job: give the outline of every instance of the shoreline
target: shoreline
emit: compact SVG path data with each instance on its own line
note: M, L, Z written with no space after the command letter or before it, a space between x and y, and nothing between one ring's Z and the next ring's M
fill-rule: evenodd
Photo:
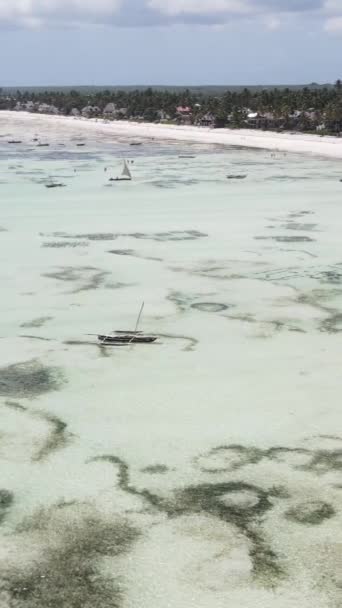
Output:
M0 117L11 119L25 120L46 126L58 127L59 123L80 131L84 130L97 131L98 133L118 135L133 138L169 140L208 144L213 144L225 146L235 146L293 153L307 154L313 156L320 156L337 159L342 159L342 138L331 136L308 135L300 133L276 133L269 131L258 131L247 129L215 129L204 127L169 125L149 123L141 123L121 121L112 121L108 122L103 119L91 119L20 112L1 110Z

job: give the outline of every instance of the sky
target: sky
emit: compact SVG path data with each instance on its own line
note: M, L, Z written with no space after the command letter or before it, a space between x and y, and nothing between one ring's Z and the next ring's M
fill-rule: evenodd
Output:
M300 84L314 82L333 82L342 76L342 0L0 0L0 49L1 55L0 86L49 85L144 85L253 84Z

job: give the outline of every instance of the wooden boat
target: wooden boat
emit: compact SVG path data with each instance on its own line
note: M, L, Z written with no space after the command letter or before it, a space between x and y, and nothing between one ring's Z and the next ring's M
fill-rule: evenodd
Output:
M77 143L77 145L76 143L77 147L81 147L85 146L85 143Z
M135 335L132 333L128 334L124 334L120 333L121 334L98 335L98 340L103 344L109 345L122 344L152 343L156 341L158 338L153 336Z
M47 147L51 144L47 143L39 143L38 142L37 147Z
M20 140L10 140L6 143L11 144L19 144L23 142Z
M145 335L142 331L138 331L139 320L140 321L144 306L144 302L143 301L137 320L136 325L134 330L117 330L112 332L108 334L101 334L97 335L98 341L103 345L113 345L111 346L127 344L125 345L136 344L149 344L154 342L157 340L157 336Z
M240 175L239 174L237 175L231 174L233 175L227 175L227 179L244 179L248 176L246 174Z
M128 145L133 146L141 146L142 144L142 142L132 142Z
M109 181L131 181L132 179L132 175L130 169L129 169L127 161L125 159L124 163L123 168L121 175L121 176L114 178L110 178Z
M49 181L45 186L46 188L50 188L65 187L65 184L63 183L54 181L50 176Z

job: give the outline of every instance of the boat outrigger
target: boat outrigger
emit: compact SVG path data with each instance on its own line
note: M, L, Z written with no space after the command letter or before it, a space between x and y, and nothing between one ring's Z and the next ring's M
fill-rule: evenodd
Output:
M157 336L145 335L142 331L138 331L139 324L144 307L144 302L143 302L138 316L135 328L133 331L129 330L117 330L112 332L108 334L101 334L97 335L99 342L103 345L110 345L137 344L145 343L147 344L155 342L157 340Z
M112 178L109 179L109 181L131 181L132 179L132 175L127 162L125 159L124 163L122 173L120 177Z

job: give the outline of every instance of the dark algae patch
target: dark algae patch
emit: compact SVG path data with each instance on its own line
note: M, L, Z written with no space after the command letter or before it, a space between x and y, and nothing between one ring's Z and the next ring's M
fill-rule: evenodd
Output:
M266 586L274 586L284 574L277 555L267 544L261 529L262 518L273 506L272 500L275 495L273 487L268 491L248 483L237 481L218 483L208 483L191 486L175 491L170 498L165 499L146 489L139 489L131 484L129 465L120 458L113 455L104 455L91 460L108 462L118 467L118 485L120 489L132 495L139 497L153 509L165 514L172 519L188 514L205 513L237 527L235 528L246 537L249 545L249 553L253 566L254 575Z
M23 323L19 326L25 328L39 328L43 326L44 324L53 319L53 317L49 316L43 316Z
M56 416L42 412L35 412L36 416L41 418L47 422L51 430L47 438L32 460L36 462L40 462L46 458L52 453L67 446L72 436L67 430L67 424L62 420Z
M10 507L11 507L14 501L14 495L9 491L5 489L0 489L0 524L2 523L6 516Z
M16 608L119 608L123 605L124 591L120 578L112 565L105 574L102 567L104 559L114 559L128 553L139 534L136 530L124 520L106 520L96 513L77 504L77 508L70 506L50 512L39 512L36 517L25 521L21 529L22 535L39 534L42 540L42 547L38 558L26 566L10 568L2 574L3 581L2 586L9 596Z
M77 267L59 267L56 271L43 274L44 277L60 281L74 283L76 287L69 293L79 293L85 291L95 290L104 285L106 277L110 274L108 271L103 271L94 267L81 266Z
M264 455L263 451L257 448L238 445L217 446L206 454L202 455L195 460L201 471L208 473L220 473L226 471L235 471L249 464L258 464Z
M49 242L43 242L41 246L41 247L46 248L54 248L58 249L63 248L69 248L86 247L90 244L86 241L51 241Z
M195 303L191 304L191 308L204 312L222 312L228 309L229 307L228 305L220 303L210 302L197 302L199 303Z
M335 511L331 505L322 501L312 501L310 502L302 502L291 508L286 513L286 518L299 524L308 525L320 525L324 520L329 519L335 515Z
M53 452L66 446L73 436L67 430L67 424L58 417L47 412L32 410L16 402L10 401L6 401L4 405L8 408L45 421L49 427L49 432L46 439L43 441L41 446L31 460L34 462L39 462L45 459Z
M159 464L154 464L156 465L151 465L141 469L141 472L151 474L164 474L168 472L169 468L165 465Z
M51 391L59 390L65 381L59 369L52 367L45 366L37 360L32 360L26 362L14 364L6 367L0 368L0 395L5 397L14 398L34 398Z
M312 238L307 236L285 236L279 235L281 236L255 236L254 238L257 240L273 240L277 242L286 243L291 243L312 242L316 240Z

